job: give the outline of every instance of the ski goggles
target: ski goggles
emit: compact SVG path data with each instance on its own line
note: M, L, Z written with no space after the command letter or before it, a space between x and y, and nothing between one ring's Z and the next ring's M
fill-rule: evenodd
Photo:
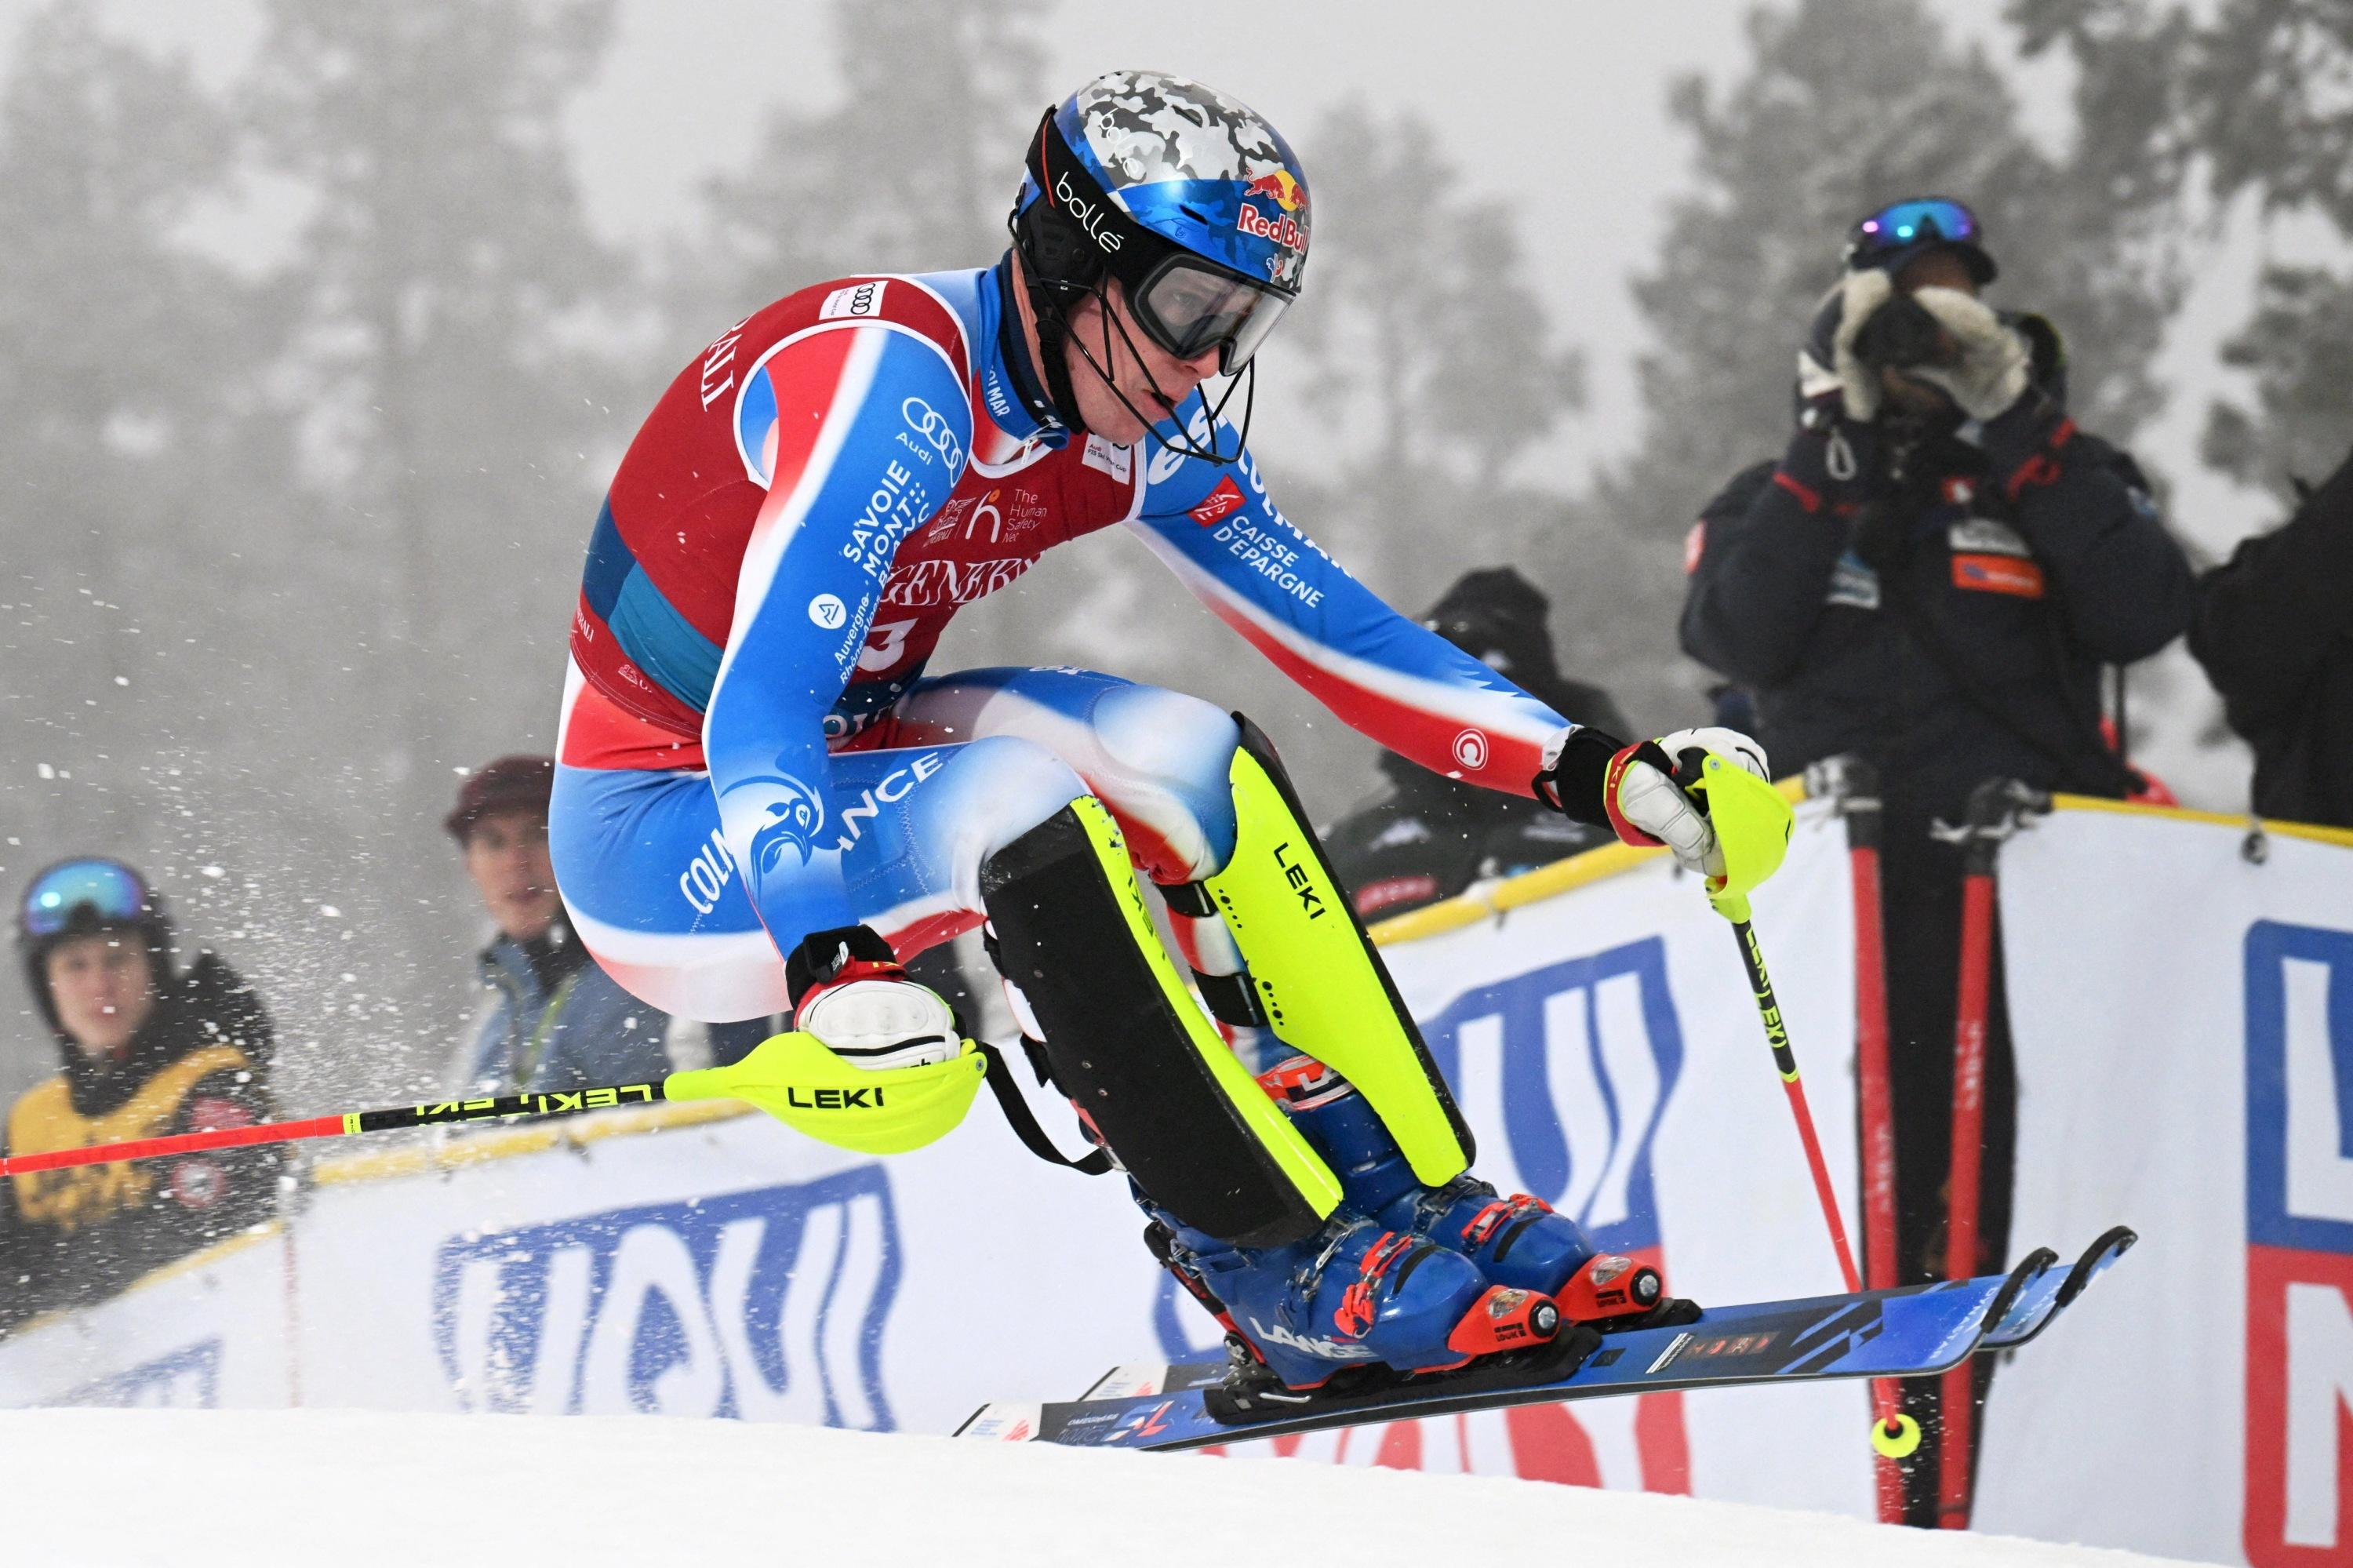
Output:
M1926 244L1952 241L1974 244L1982 238L1977 219L1968 207L1947 198L1925 198L1894 203L1862 219L1850 234L1845 260L1851 270L1861 270L1877 264L1885 257Z
M1219 351L1219 373L1229 376L1247 365L1292 302L1285 294L1180 253L1164 259L1128 296L1133 315L1155 344L1180 360L1191 361L1214 349Z
M153 915L153 898L142 878L127 865L114 860L95 857L61 862L40 874L26 893L19 915L20 933L30 939L58 936L78 918L103 923L128 923Z

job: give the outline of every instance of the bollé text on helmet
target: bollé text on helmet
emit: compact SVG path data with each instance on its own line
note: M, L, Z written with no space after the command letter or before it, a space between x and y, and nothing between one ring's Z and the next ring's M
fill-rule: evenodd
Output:
M1056 200L1081 226L1104 252L1117 252L1121 248L1124 237L1109 228L1100 203L1092 201L1073 187L1065 171L1057 178Z

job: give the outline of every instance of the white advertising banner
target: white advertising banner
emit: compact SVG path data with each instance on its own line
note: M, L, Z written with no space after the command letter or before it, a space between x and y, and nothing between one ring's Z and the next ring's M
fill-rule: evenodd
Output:
M87 1311L58 1315L0 1342L0 1407L46 1405L178 1408L280 1408L294 1401L288 1328L290 1300L285 1266L286 1230L273 1224L146 1277L120 1296Z
M0 1405L104 1397L198 1343L216 1345L217 1376L174 1385L188 1401L554 1414L643 1412L944 1432L989 1398L1072 1398L1109 1365L1211 1350L1215 1326L1153 1266L1123 1188L1043 1165L1020 1148L984 1098L965 1128L934 1148L881 1161L830 1150L752 1115L681 1123L673 1111L528 1134L508 1131L328 1168L288 1234L0 1343ZM1463 924L1389 945L1390 962L1478 1136L1481 1174L1579 1216L1602 1245L1660 1261L1677 1292L1719 1301L1836 1291L1841 1279L1731 935L1693 881L1656 857L1544 896L1548 873L1500 889ZM1283 1451L1347 1462L1485 1471L1871 1513L1866 1395L1846 1384L1647 1398L1409 1423L1282 1444ZM1787 868L1757 899L1757 918L1833 1171L1853 1171L1852 930L1844 829L1823 806L1805 806ZM1067 1130L1069 1113L1039 1096L1042 1118Z
M1976 1522L1979 1529L2274 1568L2353 1563L2353 846L2271 833L2251 857L2246 823L2064 806L2003 846L1999 870L2003 951L2021 1086L2015 1239L2079 1245L2112 1223L2134 1224L2143 1241L2050 1337L2019 1351L1989 1398Z

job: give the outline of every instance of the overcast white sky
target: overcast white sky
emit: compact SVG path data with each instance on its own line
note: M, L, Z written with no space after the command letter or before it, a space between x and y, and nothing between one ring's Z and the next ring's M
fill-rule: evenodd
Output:
M1670 80L1692 69L1724 79L1742 65L1747 0L1665 0L1641 8L1546 0L1492 0L1441 13L1400 0L1197 0L1149 5L1061 0L1052 28L1052 78L1062 90L1115 65L1163 68L1217 83L1286 127L1306 127L1328 106L1356 93L1419 111L1438 125L1473 193L1506 196L1520 206L1535 277L1566 334L1588 351L1590 404L1556 449L1574 482L1595 458L1625 450L1639 431L1631 365L1642 341L1625 283L1651 259L1664 202L1687 183L1689 146L1669 128L1662 105ZM754 145L764 111L779 99L814 108L839 92L822 0L622 0L618 39L573 111L584 184L594 218L618 238L649 238L687 219L702 175L743 163ZM2219 377L2212 344L2243 315L2261 240L2246 232L2209 258L2167 358L2177 392L2169 417L2137 443L2178 482L2176 515L2186 534L2217 548L2267 515L2266 503L2197 470L2193 450L2207 397ZM233 73L259 35L252 0L100 0L102 12L128 33L191 55L214 78ZM1945 0L1935 7L1956 33L2008 51L1999 0ZM2027 73L2024 90L2031 120L2052 132L2064 124L2065 68L2048 62ZM0 0L1 52L38 0ZM1826 264L1840 237L1825 236Z

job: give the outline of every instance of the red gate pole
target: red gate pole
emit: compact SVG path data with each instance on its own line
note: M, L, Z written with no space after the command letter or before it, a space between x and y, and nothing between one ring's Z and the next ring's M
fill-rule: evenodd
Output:
M1957 986L1951 1155L1948 1189L1947 1273L1949 1280L1968 1279L1978 1272L1984 1123L1984 1065L1995 922L1996 863L2001 843L2015 829L2017 810L2031 799L2028 791L2008 780L1989 780L1972 792L1963 848L1962 916ZM1940 1390L1939 1524L1944 1529L1968 1529L1972 1505L1976 1360L1971 1357L1944 1374Z
M1824 763L1825 787L1847 829L1853 916L1860 1173L1863 1231L1863 1283L1871 1290L1892 1288L1899 1284L1895 1192L1895 1145L1889 1070L1889 1048L1881 868L1883 818L1876 770L1863 758L1849 755ZM1881 1522L1902 1523L1905 1506L1903 1475L1895 1459L1881 1453L1873 1465ZM1900 1394L1894 1379L1873 1380L1873 1407L1883 1414L1896 1408Z

